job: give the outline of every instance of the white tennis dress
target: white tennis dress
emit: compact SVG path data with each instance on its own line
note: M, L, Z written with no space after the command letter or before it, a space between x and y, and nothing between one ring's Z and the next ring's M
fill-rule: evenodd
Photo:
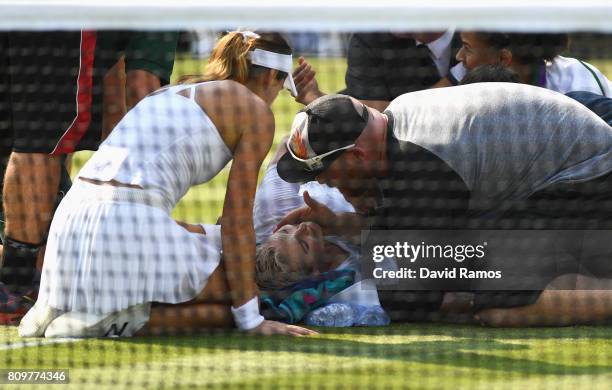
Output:
M233 158L212 122L197 103L176 93L189 88L193 97L195 85L171 87L144 99L126 115L79 173L79 177L104 181L115 180L122 183L140 186L144 189L91 184L77 179L57 210L50 228L38 302L58 310L102 314L123 310L131 306L148 302L180 303L190 300L203 290L210 275L219 264L221 243L220 226L205 226L206 235L188 232L171 218L170 212L191 186L209 181Z

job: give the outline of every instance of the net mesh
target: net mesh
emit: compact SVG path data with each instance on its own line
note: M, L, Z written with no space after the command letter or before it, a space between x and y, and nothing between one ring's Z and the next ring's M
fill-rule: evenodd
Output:
M2 265L0 272L0 384L19 388L54 383L70 388L517 388L609 388L612 304L610 177L612 170L612 39L609 22L612 10L607 3L501 2L494 4L435 1L420 6L387 0L376 4L252 2L141 2L0 1L0 156L2 160ZM293 81L297 97L287 90Z

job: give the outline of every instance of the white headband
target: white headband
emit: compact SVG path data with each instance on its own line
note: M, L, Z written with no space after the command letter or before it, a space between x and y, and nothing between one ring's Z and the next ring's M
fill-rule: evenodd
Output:
M250 59L253 65L258 65L263 66L269 68L280 70L291 74L293 64L292 63L292 55L281 54L256 48L250 52Z
M282 71L288 74L287 78L285 81L284 87L290 91L293 96L297 96L298 93L293 80L292 73L293 62L291 54L281 54L256 48L250 52L250 59L252 64Z

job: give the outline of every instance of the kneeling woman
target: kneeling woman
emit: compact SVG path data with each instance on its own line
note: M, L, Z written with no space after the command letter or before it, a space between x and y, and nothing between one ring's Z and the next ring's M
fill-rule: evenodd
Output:
M291 48L280 35L272 33L232 32L221 38L213 51L204 76L188 78L183 84L160 90L144 99L128 113L80 172L79 177L57 210L50 229L38 303L22 320L19 331L22 336L73 337L132 335L147 324L174 326L183 316L168 316L176 311L163 305L151 307L151 303L176 304L191 301L198 296L201 300L212 299L223 306L211 306L211 312L188 312L196 317L187 318L194 327L231 323L230 304L234 322L240 329L261 334L310 334L310 330L264 320L259 311L254 273L255 244L252 211L259 168L271 145L274 133L274 119L270 106L286 82L296 95L291 73ZM211 228L208 235L198 226L179 225L170 216L171 211L192 185L208 182L231 160L233 161L227 186L220 231ZM218 242L223 248L223 262L219 264Z

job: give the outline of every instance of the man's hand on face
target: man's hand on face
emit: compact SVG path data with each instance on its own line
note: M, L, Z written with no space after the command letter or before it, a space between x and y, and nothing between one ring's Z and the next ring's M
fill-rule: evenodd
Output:
M300 208L294 210L287 214L277 225L274 231L276 231L281 227L288 224L295 225L304 222L315 222L322 228L325 234L333 234L337 218L337 216L333 211L323 204L318 202L311 197L307 191L305 191L303 197L306 205Z

